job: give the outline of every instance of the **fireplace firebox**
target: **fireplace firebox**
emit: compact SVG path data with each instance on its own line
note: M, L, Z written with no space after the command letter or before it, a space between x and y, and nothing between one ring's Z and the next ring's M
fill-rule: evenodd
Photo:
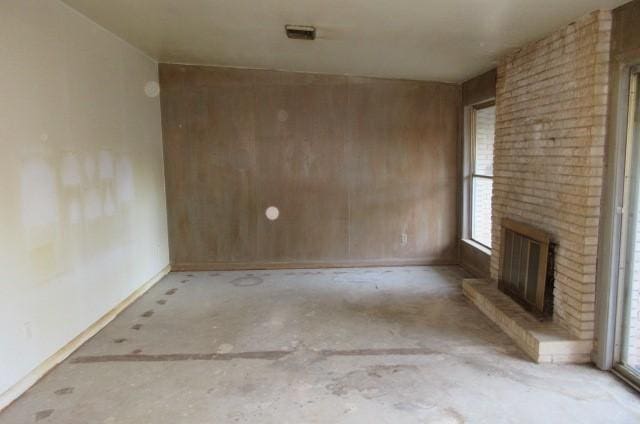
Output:
M553 306L553 257L554 245L549 234L532 226L506 218L502 222L502 237L498 288L523 306L537 317L543 319L551 317Z

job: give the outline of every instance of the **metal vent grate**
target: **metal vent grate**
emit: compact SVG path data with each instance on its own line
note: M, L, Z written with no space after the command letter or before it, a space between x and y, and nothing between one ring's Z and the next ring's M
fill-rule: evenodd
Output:
M499 280L499 288L531 311L544 315L550 315L553 301L549 298L552 294L553 275L549 265L554 263L551 256L552 248L548 234L525 224L519 223L505 218L502 223L502 231L501 262Z
M290 25L285 25L285 29L287 37L292 39L296 39L313 40L316 38L316 31L315 27L310 26Z

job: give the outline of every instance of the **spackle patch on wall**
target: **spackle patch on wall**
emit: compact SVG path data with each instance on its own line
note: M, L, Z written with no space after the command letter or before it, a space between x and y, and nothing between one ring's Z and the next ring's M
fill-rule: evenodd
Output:
M56 175L52 167L42 158L36 157L27 160L22 170L21 181L21 192L22 222L25 227L30 228L50 225L56 222L58 218L58 194L56 184Z
M133 169L131 161L128 157L122 156L117 160L116 171L116 195L119 203L128 203L134 199L135 195L133 177L134 179Z
M110 152L103 150L99 152L98 156L99 172L99 176L100 180L109 180L113 179L114 173L114 169L113 158Z
M76 224L80 222L82 218L82 215L80 203L78 199L74 198L74 199L70 200L68 208L68 216L70 224Z
M57 255L56 243L59 213L59 205L57 181L57 175L54 169L44 157L37 156L26 159L21 172L21 219L24 229L24 239L28 252L30 277L33 281L44 282L57 271L59 265Z
M61 168L62 184L67 187L76 187L81 185L82 181L82 173L81 168L80 161L77 154L73 153L66 153L62 159Z
M112 216L115 214L115 210L116 210L114 201L111 188L107 188L105 192L104 199L104 212L105 216Z
M95 188L91 188L85 192L84 197L84 213L85 219L90 220L94 220L102 216L102 204L100 196L98 190Z
M96 163L94 157L89 154L85 154L84 157L83 163L85 174L86 179L90 182L93 182L96 176Z

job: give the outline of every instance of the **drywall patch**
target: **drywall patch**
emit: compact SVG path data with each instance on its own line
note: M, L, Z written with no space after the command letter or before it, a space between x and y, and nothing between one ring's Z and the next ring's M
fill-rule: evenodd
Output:
M135 198L133 166L130 159L122 155L118 160L116 164L116 195L119 203L129 203Z
M111 153L105 150L101 150L98 155L98 174L100 180L112 180L114 176L114 163Z
M62 184L67 187L76 187L81 185L82 181L82 173L81 168L80 161L78 157L75 153L66 153L62 159L61 168L61 174Z
M116 210L115 205L114 199L112 194L111 189L107 188L105 193L104 204L104 215L107 216L112 216L114 215Z
M81 215L82 217L80 202L76 199L71 199L68 207L69 223L72 224L76 224L80 222L81 220Z
M103 211L102 208L102 201L98 191L96 188L90 188L84 195L84 215L85 219L89 220L93 220L97 219L102 216Z
M21 179L22 215L22 221L25 227L29 228L47 226L56 222L58 218L58 196L56 184L56 176L53 169L44 158L35 157L27 160L22 170Z
M96 166L95 159L89 154L85 154L84 157L83 163L85 175L88 181L92 182L95 179L96 175Z

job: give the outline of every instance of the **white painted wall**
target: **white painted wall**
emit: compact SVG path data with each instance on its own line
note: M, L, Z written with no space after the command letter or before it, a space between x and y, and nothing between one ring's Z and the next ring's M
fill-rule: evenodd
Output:
M0 4L0 394L6 390L164 268L169 262L167 237L159 98L146 96L144 88L148 81L157 81L157 64L137 50L57 0L3 0Z

